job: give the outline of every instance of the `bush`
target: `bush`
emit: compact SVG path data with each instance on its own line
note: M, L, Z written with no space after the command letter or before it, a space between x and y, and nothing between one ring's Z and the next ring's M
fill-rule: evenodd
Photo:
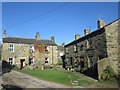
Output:
M57 63L57 65L63 65L62 61L61 63L59 63L61 62Z
M65 67L71 69L72 67L73 66L69 65Z
M102 75L101 73L101 78L104 80L111 80L109 79L114 78L115 74L115 73L110 65L108 66L104 69Z
M77 68L75 69L73 70L77 72L81 71Z
M81 72L83 73L87 68L81 68L80 71Z

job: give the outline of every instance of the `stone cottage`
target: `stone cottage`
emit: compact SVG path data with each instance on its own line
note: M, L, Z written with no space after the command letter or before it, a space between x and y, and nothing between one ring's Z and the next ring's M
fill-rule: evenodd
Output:
M61 47L60 44L57 49L58 53L58 62L61 63L63 62L64 58L64 47L65 43L62 43Z
M65 45L65 61L66 66L68 65L72 65L73 69L74 68L82 69L85 68L85 70L89 69L93 67L94 69L95 70L91 70L90 74L93 72L91 71L96 72L93 75L97 74L99 79L101 78L101 75L104 69L109 65L113 68L116 74L118 75L118 71L120 68L119 61L118 61L120 58L117 56L119 56L120 48L120 43L118 42L120 39L118 36L118 32L120 31L120 19L118 19L106 25L106 22L103 20L98 20L98 29L90 33L90 31L91 30L87 29L84 30L85 36L82 37L78 34L75 35L75 40Z
M17 66L22 69L28 65L32 65L37 66L38 64L38 66L43 64L46 65L56 64L58 62L57 53L57 44L53 41L55 41L55 37L53 36L52 35L51 40L48 40L40 39L40 35L38 31L36 34L35 39L31 38L26 38L10 37L6 37L6 31L4 31L3 35L2 52L2 60L9 62L9 64Z

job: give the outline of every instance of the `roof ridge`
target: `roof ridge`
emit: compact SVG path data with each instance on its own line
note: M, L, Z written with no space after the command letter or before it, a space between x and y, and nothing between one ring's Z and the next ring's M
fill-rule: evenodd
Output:
M35 39L33 38L27 38L15 37L4 37L7 38L12 38L23 39Z
M27 38L21 38L9 37L5 37L7 38L3 38L3 44L4 42L11 43L20 43L33 44L40 44L53 45L58 45L56 43L50 40L40 40Z
M41 39L37 39L31 38L27 38L15 37L4 37L7 38L12 38L23 39L29 39L36 40L47 41L51 41L53 40Z
M117 19L107 24L101 28L99 28L96 30L84 36L83 36L80 38L76 40L74 40L71 42L65 45L66 46L73 43L74 42L79 40L95 32L100 30L105 27L119 20L120 20L120 18Z

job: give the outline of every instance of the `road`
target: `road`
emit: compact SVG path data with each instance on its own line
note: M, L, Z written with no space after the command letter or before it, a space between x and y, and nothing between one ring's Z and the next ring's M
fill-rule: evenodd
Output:
M3 82L2 85L5 87L11 87L26 88L72 88L61 84L60 84L52 82L48 82L43 80L38 79L29 75L25 74L15 71L11 71L11 72L3 74L2 78Z

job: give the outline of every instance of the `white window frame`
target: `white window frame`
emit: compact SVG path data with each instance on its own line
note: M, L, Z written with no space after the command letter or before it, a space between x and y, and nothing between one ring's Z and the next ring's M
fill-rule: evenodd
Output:
M31 59L32 63L34 63L34 58Z
M14 45L12 44L9 45L9 50L10 52L14 52Z
M87 49L89 49L92 43L92 42L91 38L88 38L87 41Z
M45 52L49 52L50 48L51 47L47 46L46 45Z
M64 55L64 52L60 52L59 55L62 56Z
M14 65L14 58L10 57L9 56L8 61L10 64L10 59L13 59L11 60L12 64L10 65Z
M49 64L49 58L50 57L45 57L45 61L48 61L48 63L44 63L46 64ZM46 60L46 58L47 58L47 59Z
M30 45L30 52L34 52L34 45Z
M77 50L77 45L74 45L74 52L78 51Z

